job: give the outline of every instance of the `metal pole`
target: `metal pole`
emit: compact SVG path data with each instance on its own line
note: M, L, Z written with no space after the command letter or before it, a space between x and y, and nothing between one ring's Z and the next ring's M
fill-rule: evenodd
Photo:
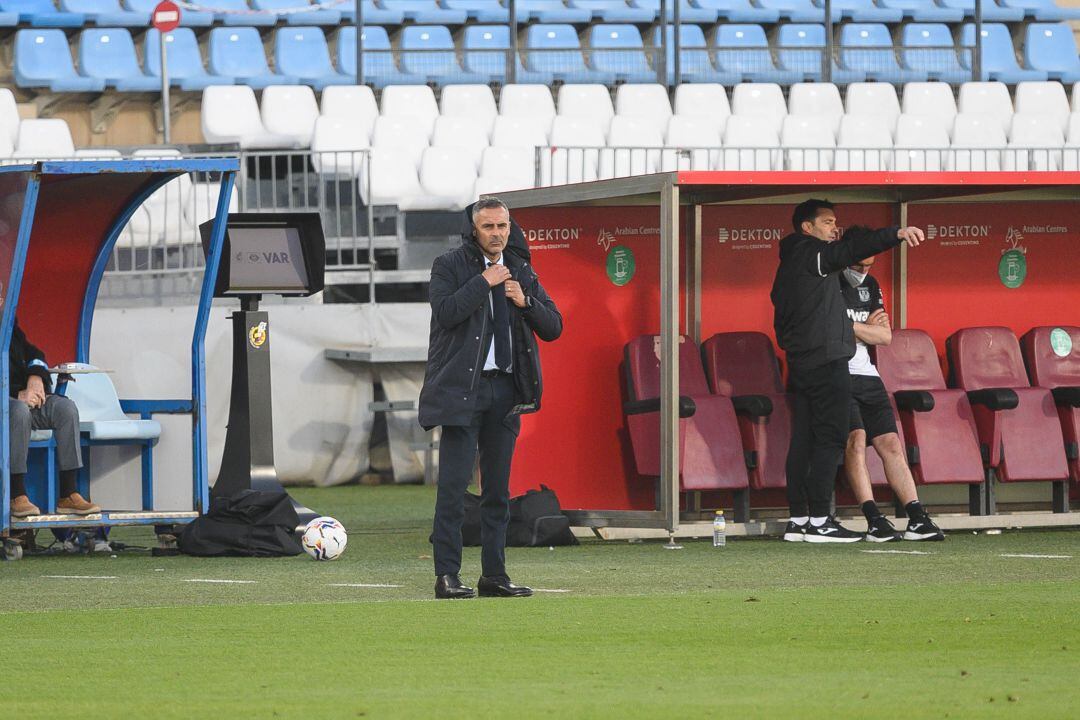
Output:
M518 54L518 35L516 4L517 0L510 0L509 7L510 47L509 56L507 59L507 74L506 83L512 83L516 82L516 70Z
M674 9L673 13L674 21L674 31L672 39L673 45L673 65L672 84L678 84L681 76L681 13L680 9L681 5L681 0L672 0L674 3ZM665 52L665 61L667 56Z
M687 315L684 332L696 343L701 344L701 331L702 297L701 291L702 273L702 206L695 201L688 213L689 225L686 246L687 251L685 300L687 311Z
M661 360L660 364L661 380L660 437L661 443L661 511L665 517L666 529L672 534L679 526L679 364L678 360L679 306L679 187L670 179L665 182L660 199L661 231L661 299Z
M171 144L169 84L167 66L167 61L166 40L165 33L159 32L160 60L161 66L162 94L163 122L163 136L165 144Z
M355 0L356 10L356 56L357 84L361 85L365 84L364 70L363 65L363 54L362 50L363 46L363 29L364 25L363 18L363 0Z
M834 50L832 12L831 14L832 4L831 0L825 0L824 8L825 16L825 31L826 39L825 54L822 60L822 78L823 82L831 82L832 61Z
M975 25L974 29L975 37L975 43L971 65L972 73L972 81L982 81L982 0L976 0L975 7Z
M908 248L906 243L901 243L899 247L899 254L894 272L898 292L894 293L894 301L897 306L894 310L894 317L898 319L897 328L907 328L908 290ZM909 204L905 201L900 203L900 227L907 227Z

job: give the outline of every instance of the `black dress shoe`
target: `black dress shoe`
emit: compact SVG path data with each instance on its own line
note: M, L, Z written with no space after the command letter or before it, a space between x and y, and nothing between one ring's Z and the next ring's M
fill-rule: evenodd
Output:
M513 585L508 578L490 578L481 576L478 581L477 586L480 597L527 597L532 596L533 592L531 588Z
M435 586L435 597L438 599L462 599L475 597L475 591L471 588L464 585L458 575L455 574L437 575Z

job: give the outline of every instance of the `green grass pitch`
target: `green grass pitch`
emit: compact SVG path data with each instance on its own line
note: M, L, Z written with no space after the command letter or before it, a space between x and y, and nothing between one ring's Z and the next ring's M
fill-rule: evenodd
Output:
M0 717L23 718L397 718L855 718L1080 718L1080 531L1006 531L995 536L952 533L945 543L830 546L786 545L776 540L732 540L724 550L703 541L686 542L682 551L664 550L662 544L588 541L576 548L509 549L509 568L515 581L548 590L530 599L435 601L428 535L434 492L428 487L294 489L297 499L342 521L350 531L348 550L339 561L159 558L137 551L108 556L52 556L0 564L0 628L5 660L0 690ZM122 530L113 535L124 543L152 545L149 530ZM479 571L479 549L466 549L464 579L474 581ZM870 550L920 551L928 554L884 554ZM1055 558L1009 557L1005 555L1060 555Z

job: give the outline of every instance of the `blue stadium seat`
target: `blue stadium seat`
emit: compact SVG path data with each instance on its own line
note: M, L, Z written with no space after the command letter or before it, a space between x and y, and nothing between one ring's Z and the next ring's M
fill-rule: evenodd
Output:
M277 29L274 35L274 51L275 67L279 72L299 78L301 82L320 90L328 85L343 84L350 84L354 82L349 76L338 72L332 66L327 42L322 30L313 26L297 26Z
M872 0L831 0L831 10L834 23L844 19L848 19L858 22L869 22L892 23L900 22L903 16L903 11L893 8L887 8L876 6ZM816 4L824 10L825 3L821 0L817 0Z
M51 0L0 0L0 12L18 14L19 22L38 27L79 27L85 25L86 19L82 13L59 12Z
M983 0L982 7L982 18L984 22L992 21L999 22L1020 22L1024 16L1024 9L1012 7L1005 7L998 5L992 0ZM966 17L974 17L976 0L939 0L942 6L948 8L958 8L964 11Z
M721 82L721 76L715 69L709 57L705 35L700 26L684 23L680 28L680 57L679 77L675 78L674 55L674 26L667 25L667 69L669 82L673 84L681 82ZM660 28L654 26L652 36L654 47L660 47Z
M613 84L614 76L596 71L586 66L581 52L579 39L573 27L567 24L534 24L527 27L525 47L525 68L531 72L537 72L551 75L554 79L567 83L590 83Z
M64 12L82 14L98 26L123 26L130 27L134 26L145 28L150 24L150 13L123 10L116 0L60 0L60 10Z
M14 52L14 74L17 86L31 88L46 87L55 92L101 92L106 85L102 79L81 76L75 72L68 40L63 31L58 29L23 29L16 32Z
M0 12L0 27L16 27L19 22L19 14L16 12Z
M289 25L306 25L335 26L341 23L341 12L335 7L330 8L301 12L288 13L280 17ZM251 0L253 8L259 10L281 10L291 8L302 7L307 0Z
M507 69L506 61L510 47L510 28L505 25L495 25L487 26L474 25L466 27L463 39L463 65L466 72L488 76L495 81L505 82ZM516 60L516 83L525 83L551 85L552 79L550 74L529 71L524 68L519 56Z
M852 23L842 26L840 38L840 56L839 61L842 68L865 73L866 80L888 82L896 84L913 81L926 81L925 73L901 68L894 53L892 37L887 27L883 24L868 24Z
M509 10L497 0L441 0L440 5L444 8L466 12L470 20L487 23L504 23L509 21Z
M399 40L401 68L404 72L423 76L441 85L450 84L469 84L486 83L490 80L487 77L465 72L459 64L456 56L454 41L448 28L440 25L418 25L404 27Z
M133 41L128 30L121 28L93 28L84 30L80 33L78 52L79 66L81 74L104 80L107 86L122 92L150 92L160 89L160 80L144 74L139 66Z
M777 68L773 62L764 30L761 26L744 24L722 24L717 27L715 38L716 56L716 64L721 77L718 81L727 84L736 84L742 82L760 82L786 84L801 81L802 73Z
M233 78L209 75L204 68L197 40L191 28L178 28L166 34L166 43L168 70L170 85L177 86L186 91L200 91L211 85L233 85ZM143 54L146 73L156 78L160 78L161 71L159 33L156 29L149 29L144 36Z
M231 11L215 13L215 18L217 22L230 26L272 26L276 24L276 18L272 15L263 15L249 14L251 9L245 0L213 0L213 3L207 3L217 10L226 10Z
M982 79L1002 82L1008 84L1013 84L1024 81L1045 81L1048 73L1039 70L1023 69L1018 66L1011 36L1007 27L1000 23L985 23L982 27ZM961 28L961 65L966 69L971 70L971 57L975 43L974 24L966 23Z
M589 33L590 63L594 70L615 75L617 80L634 83L648 83L657 81L657 72L650 67L645 55L642 38L636 26L628 24L598 24L591 27Z
M588 23L593 15L590 10L568 8L561 0L517 0L517 21L522 22L534 20L544 23Z
M669 0L667 4L668 22L674 21L674 10L676 2L680 2L680 21L684 23L693 23L716 24L719 14L717 9L691 5L690 0ZM630 0L630 4L634 7L652 11L655 17L659 17L661 8L661 0Z
M388 85L423 85L427 79L423 76L407 74L400 71L395 63L390 41L385 28L378 26L365 26L363 38L364 43L364 81L378 88L382 88ZM357 73L356 40L356 26L344 26L337 33L337 63L340 71L354 79Z
M777 66L784 70L800 73L806 81L822 81L822 57L826 47L824 26L819 24L792 24L781 25L778 30L776 45L777 49ZM864 72L842 69L834 62L831 71L831 82L838 85L845 85L866 80Z
M929 79L952 83L962 83L972 79L970 70L966 70L960 66L952 33L944 23L911 23L903 27L901 58L907 68L921 72Z
M364 25L386 25L393 26L402 24L404 20L404 14L401 10L376 6L373 0L362 0L363 6L363 17ZM349 23L356 24L356 4L354 0L334 7L342 13L343 20Z
M237 27L229 28L217 27L210 32L208 65L210 74L218 77L235 78L236 82L257 89L278 84L296 84L300 81L295 77L271 72L268 66L262 41L257 30L251 27Z
M1040 21L1050 21L1080 19L1080 8L1074 7L1061 7L1052 0L1004 0L1000 3L1007 8L1015 8L1023 10L1027 17Z
M568 0L567 5L571 8L582 9L590 11L596 20L601 20L606 23L649 23L656 19L656 11L648 9L630 7L624 0Z
M824 9L816 6L810 0L758 0L758 4L763 8L778 11L781 18L793 22L824 22Z
M780 12L776 9L755 6L748 0L694 0L695 4L699 7L717 11L718 18L728 22L743 23L775 23L779 20Z
M1030 23L1026 29L1024 49L1024 57L1026 65L1033 69L1046 72L1049 79L1069 83L1080 82L1080 60L1071 28L1066 23Z
M214 13L189 10L185 8L181 10L180 25L188 27L208 27L214 23ZM123 0L122 4L127 9L134 12L146 13L147 17L151 14L160 0Z
M942 7L936 4L931 0L879 0L882 7L901 10L905 18L909 18L917 22L933 22L956 23L961 21L965 15L963 9Z
M461 25L467 21L467 13L463 10L448 9L439 7L435 0L392 0L392 2L383 2L383 7L403 12L405 19L418 24Z

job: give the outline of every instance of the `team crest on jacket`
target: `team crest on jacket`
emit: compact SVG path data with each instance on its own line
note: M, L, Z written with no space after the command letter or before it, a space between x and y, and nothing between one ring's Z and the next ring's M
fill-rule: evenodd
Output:
M870 289L866 287L858 287L858 293L860 302L868 302L870 299Z
M266 341L268 333L267 328L267 322L263 321L249 328L248 336L249 342L253 348L257 349L261 348Z

